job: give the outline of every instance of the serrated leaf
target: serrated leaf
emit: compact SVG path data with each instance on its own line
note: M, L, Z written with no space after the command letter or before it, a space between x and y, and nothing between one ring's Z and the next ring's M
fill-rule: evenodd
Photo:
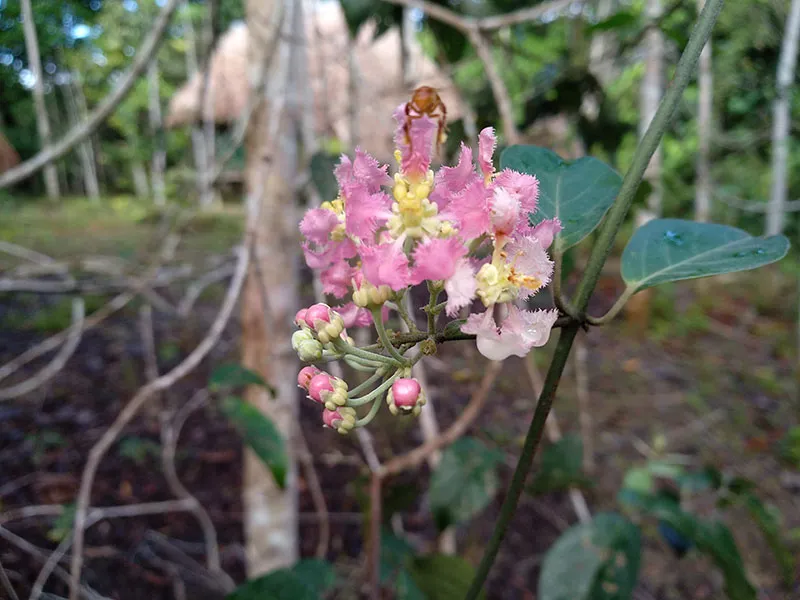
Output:
M621 185L622 179L611 167L592 157L584 157L572 162L567 162L550 150L536 146L516 145L503 150L500 159L500 169L506 168L536 176L540 182L538 207L532 218L534 224L546 219L559 218L563 229L556 237L554 249L562 252L578 243L592 232L599 224L616 197Z
M239 364L235 363L221 364L214 368L209 380L209 385L212 390L218 390L225 387L239 387L251 385L256 385L264 387L274 396L276 395L274 388L267 383L258 373Z
M475 569L469 562L457 556L436 554L414 558L409 567L410 575L414 582L424 595L427 600L451 600L465 597L475 574ZM481 593L480 598L485 598L485 594Z
M224 399L221 404L222 411L246 443L256 454L271 472L278 486L284 488L286 476L288 469L288 460L283 437L272 421L260 412L257 408L238 397L230 396Z
M630 598L638 575L641 539L638 527L620 515L611 513L597 514L589 523L575 525L566 531L547 552L543 564L538 587L538 600L597 600L614 599L619 600Z
M579 435L570 434L565 436L557 442L546 447L542 454L541 464L531 485L532 490L537 493L562 490L570 487L587 485L590 481L583 475L583 444Z
M498 480L496 466L501 457L497 452L489 449L477 439L467 437L458 440L443 452L442 459L431 477L429 492L429 502L437 525L441 530L452 524L467 521L485 508L493 499L498 487Z
M622 278L629 287L640 290L663 283L696 278L757 268L781 259L789 250L789 242L784 236L754 237L739 229L729 226L674 219L657 219L647 223L636 231L623 252L621 270Z

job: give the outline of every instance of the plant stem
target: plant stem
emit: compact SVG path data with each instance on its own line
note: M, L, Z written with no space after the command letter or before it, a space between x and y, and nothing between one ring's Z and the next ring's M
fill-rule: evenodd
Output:
M393 375L374 390L359 398L348 398L347 402L347 406L360 406L369 402L377 396L385 392L399 376L400 372L396 371Z
M613 306L609 309L607 313L600 317L593 317L590 315L586 315L586 320L593 325L604 325L614 319L623 308L627 302L638 289L629 287L628 287L618 299Z
M420 331L415 321L411 316L405 305L405 295L410 292L406 292L394 302L395 307L398 313L408 327L410 332L415 333Z
M367 389L376 382L384 375L380 372L377 372L370 377L348 392L348 395L352 395L354 396L362 392Z
M406 365L408 362L406 358L401 355L393 345L389 337L383 324L380 309L373 309L372 313L374 325L380 340L384 347L394 360L402 365Z
M333 342L336 349L340 351L343 354L348 354L369 361L389 365L393 367L397 366L397 361L393 358L363 350L359 348L352 346L340 339L338 339Z
M382 393L380 396L374 399L373 404L368 413L363 418L359 419L355 422L355 427L363 427L369 424L375 417L381 405L382 401Z
M709 37L725 0L707 0L676 69L675 76L645 134L639 144L632 165L626 174L618 197L604 220L581 282L576 293L574 303L580 315L584 314L589 300L599 278L602 267L612 248L614 240L629 209L650 159L654 153L689 82L702 49ZM580 324L573 321L562 330L525 441L524 446L492 535L465 600L476 600L482 589L517 506L521 491L530 468L565 365Z
M435 322L437 314L435 310L438 298L442 290L441 286L435 285L428 281L428 287L430 294L430 298L427 309L428 334L432 336L435 335Z

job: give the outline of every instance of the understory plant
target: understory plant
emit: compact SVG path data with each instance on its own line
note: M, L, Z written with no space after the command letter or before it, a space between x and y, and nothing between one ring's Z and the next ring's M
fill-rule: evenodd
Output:
M496 133L490 128L462 144L456 165L430 169L440 140L441 122L427 113L411 116L405 105L398 108L394 172L358 148L353 157L343 156L335 170L339 194L307 212L300 223L306 264L318 273L324 292L335 300L298 310L292 346L305 365L298 374L298 384L319 407L320 423L343 435L370 424L383 406L393 415L416 415L425 410L426 391L411 374L411 368L448 342L475 343L480 354L493 361L525 356L548 342L553 328L559 328L558 339L514 474L480 566L474 571L459 558L436 557L422 565L409 558L409 550L390 545L383 548L404 566L392 581L399 596L410 598L479 598L519 499L577 332L610 322L634 293L659 284L755 268L781 259L789 248L784 236L757 238L733 227L673 219L655 219L636 230L622 253L621 274L626 290L605 316L587 315L587 305L649 162L692 75L694 65L720 11L723 0L707 0L673 78L624 178L591 156L568 163L549 150L532 146L511 146L503 151L495 168ZM630 598L639 568L639 527L624 516L603 514L567 533L557 544L561 558L546 561L539 589L541 599ZM561 268L565 253L598 228L593 247L574 295L568 299L561 284ZM419 313L409 312L407 299L415 285L427 289L428 299L423 308L425 327L418 326ZM531 311L527 302L550 283L556 307ZM465 437L445 452L443 462L476 452L475 441ZM349 381L330 372L329 363L341 361L364 375L359 381ZM745 576L743 584L725 586L732 600L756 598ZM676 518L667 524L685 538L693 537L692 522ZM359 346L351 333L358 327L371 327L375 334L368 345ZM446 579L456 582L445 591L431 583L430 574ZM717 523L708 529L727 543L731 534ZM580 567L562 557L581 551ZM245 432L256 416L239 419ZM740 563L722 568L727 578ZM404 332L388 328L390 323L403 324ZM492 459L484 461L487 472L494 468ZM303 579L288 571L281 576Z

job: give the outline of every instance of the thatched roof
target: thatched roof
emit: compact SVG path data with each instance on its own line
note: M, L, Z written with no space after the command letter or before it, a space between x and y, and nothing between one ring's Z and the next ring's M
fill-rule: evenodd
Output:
M308 19L307 29L310 86L315 98L315 128L320 136L334 135L347 142L350 138L350 109L352 101L358 102L357 110L360 145L366 150L386 160L391 157L393 125L391 115L396 106L408 100L413 89L420 85L429 85L438 88L446 105L449 119L461 118L460 104L452 83L422 51L418 44L413 44L411 50L411 81L405 86L402 81L400 34L397 29L391 29L378 38L374 38L374 27L363 27L355 43L355 59L359 76L359 97L356 101L350 96L349 73L347 54L348 34L339 3L328 3L320 6L314 19ZM210 82L215 120L220 123L234 122L246 107L248 88L247 63L248 31L243 23L230 28L221 38L211 62ZM198 74L179 90L170 102L166 124L171 127L186 125L199 118L202 76Z
M13 147L3 135L0 131L0 173L6 172L20 163L20 157Z

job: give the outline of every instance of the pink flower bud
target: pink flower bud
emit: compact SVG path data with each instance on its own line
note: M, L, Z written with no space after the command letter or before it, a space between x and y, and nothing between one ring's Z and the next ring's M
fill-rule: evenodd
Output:
M307 388L309 397L316 402L323 403L326 401L322 398L322 393L326 391L333 392L334 390L332 378L328 373L320 372L311 378Z
M309 385L312 379L321 372L317 367L313 366L306 366L300 370L297 378L298 386L306 390L309 390Z
M331 309L327 304L321 303L313 305L307 309L303 319L309 327L314 328L317 321L322 321L328 324L331 320Z
M399 408L409 410L415 407L420 396L421 388L420 383L415 379L405 378L401 378L394 381L391 389L395 405Z
M324 408L323 415L323 421L325 425L336 430L342 422L343 418L338 409L334 411L332 411Z
M305 323L305 319L308 309L303 308L297 312L295 317L294 322L297 326L301 326Z

